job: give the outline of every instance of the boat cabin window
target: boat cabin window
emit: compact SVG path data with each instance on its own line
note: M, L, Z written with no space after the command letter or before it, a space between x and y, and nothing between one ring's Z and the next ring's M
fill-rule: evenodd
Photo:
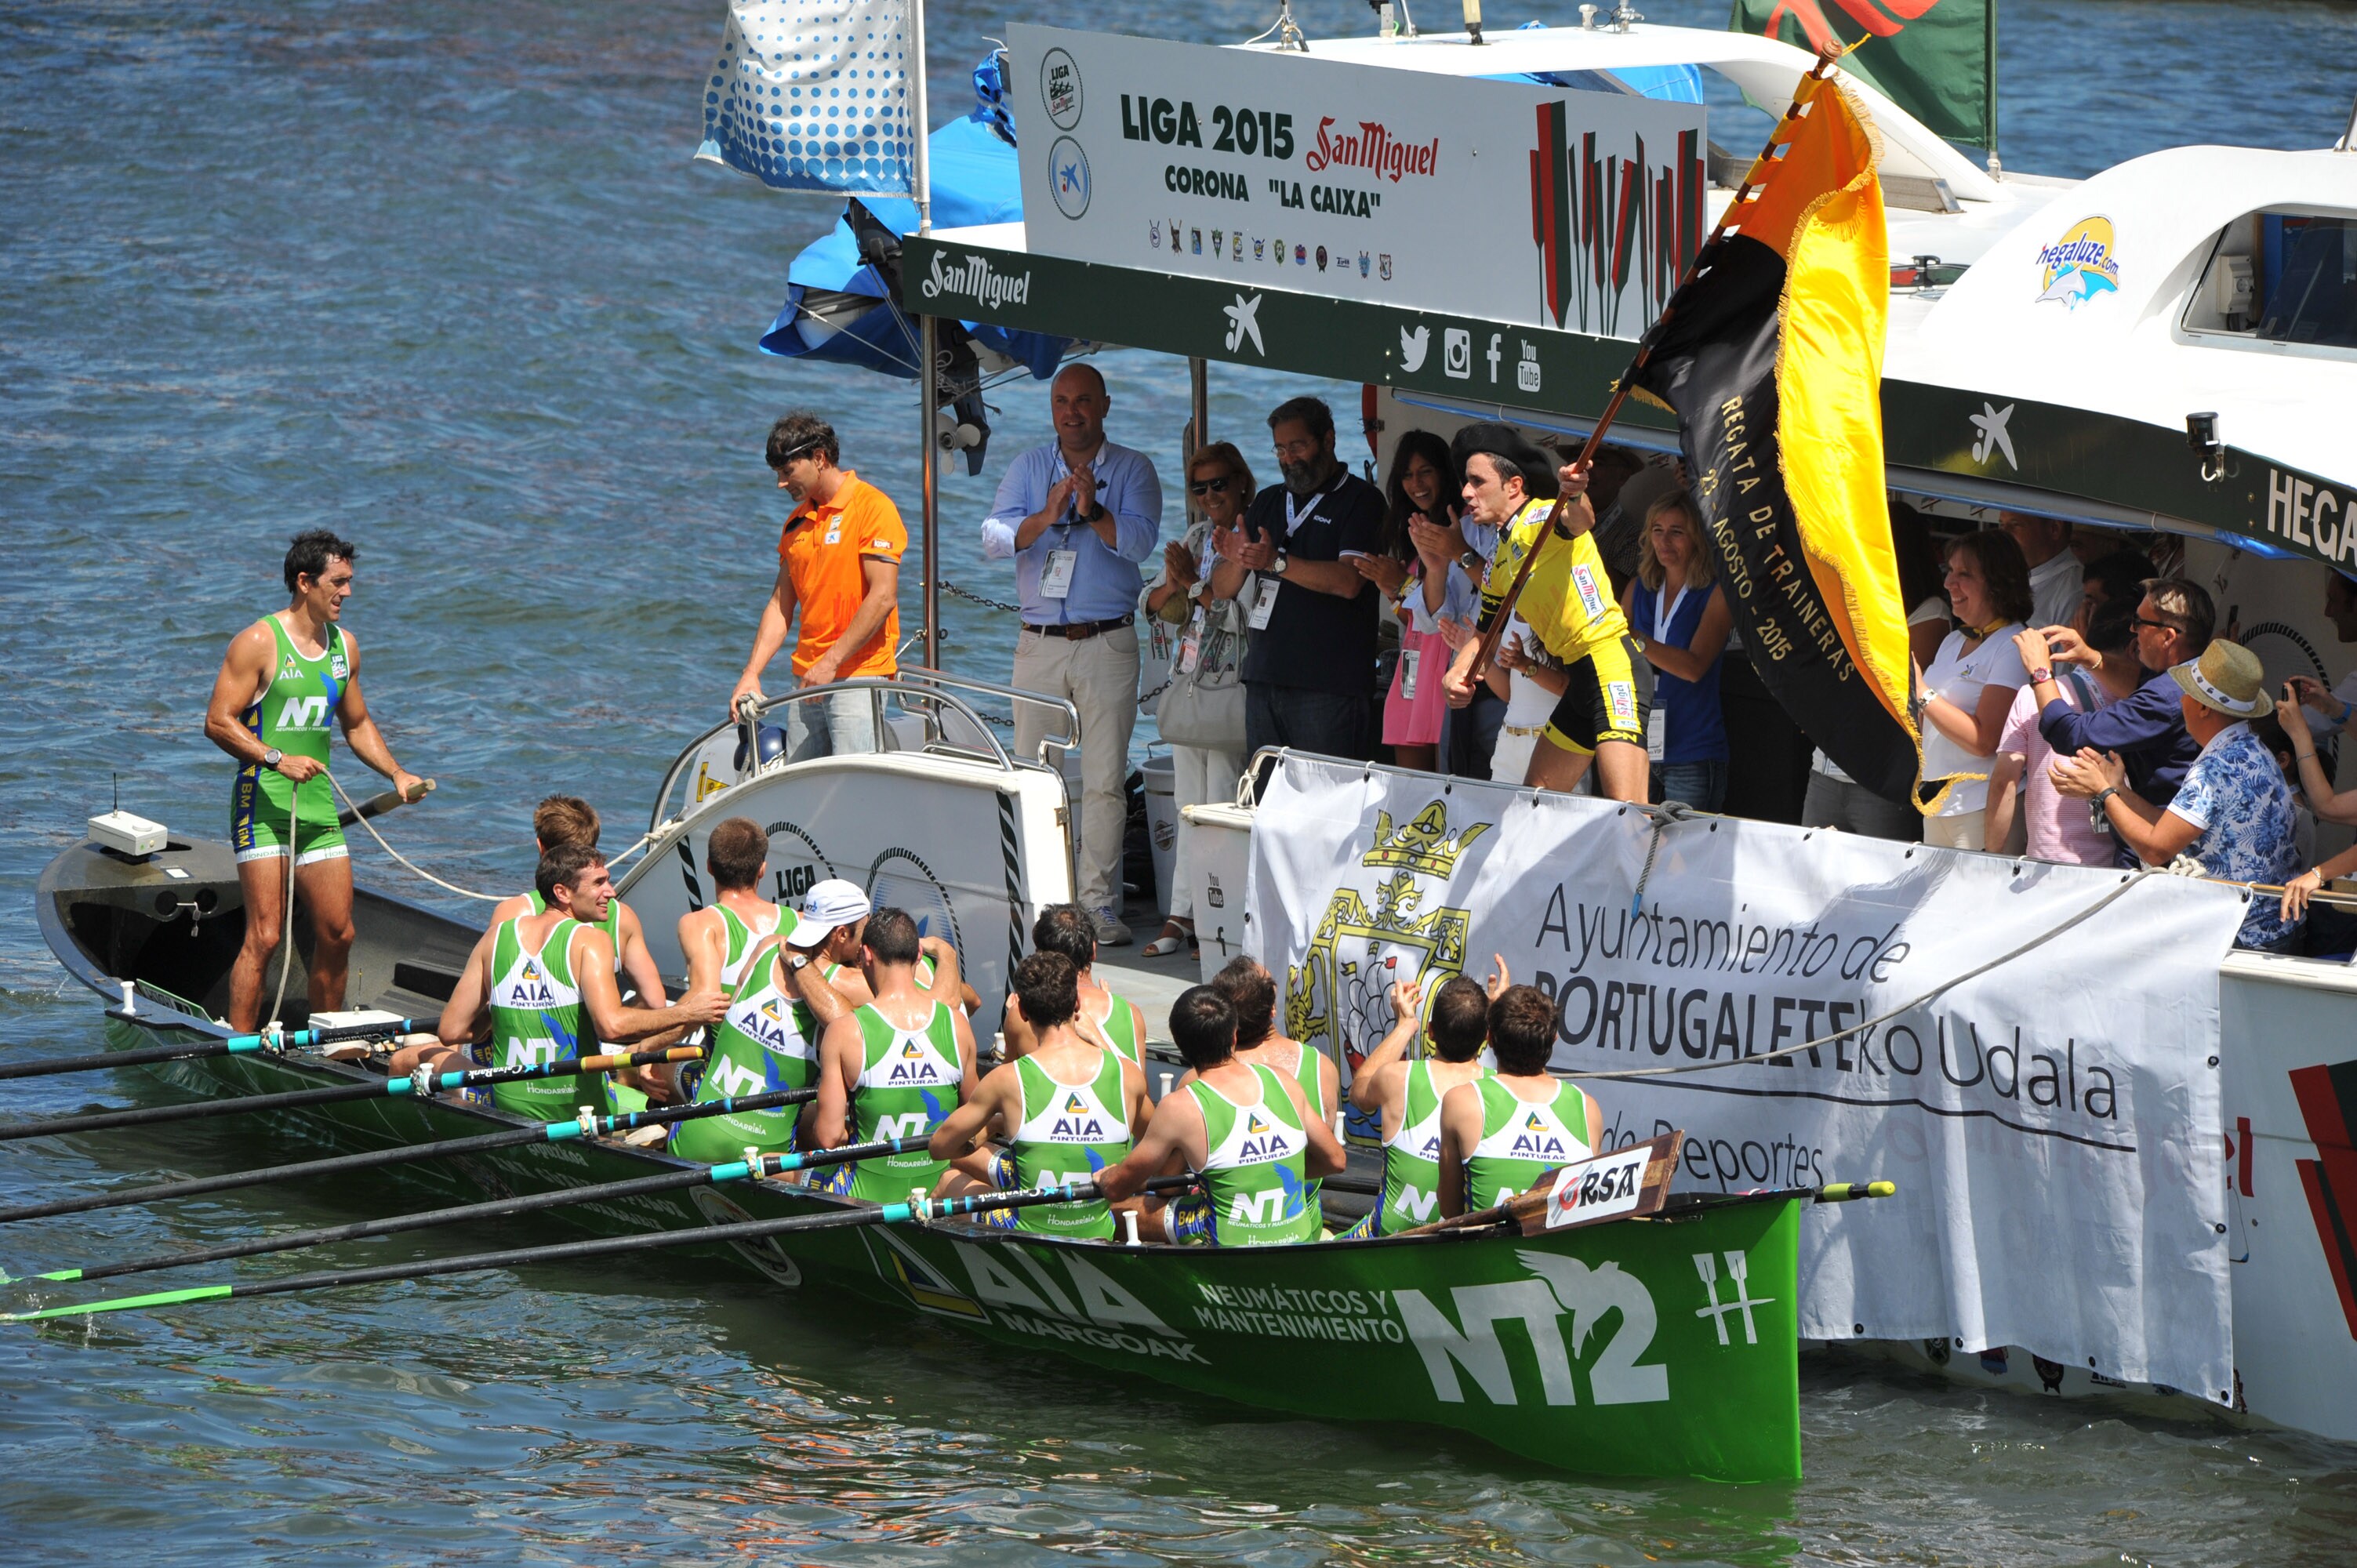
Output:
M2357 350L2357 219L2342 216L2262 212L2230 224L2221 234L2182 320L2188 332L2231 334L2252 341Z

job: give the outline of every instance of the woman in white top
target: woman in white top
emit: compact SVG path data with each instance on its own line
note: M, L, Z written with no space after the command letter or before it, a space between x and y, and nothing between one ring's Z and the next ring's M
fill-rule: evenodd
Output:
M1925 785L1944 787L1924 825L1925 842L1953 848L1983 849L1987 780L2009 709L2028 675L2014 639L2033 608L2027 565L2018 544L2001 531L1990 529L1960 538L1949 546L1944 584L1958 628L1943 638L1930 667L1918 669Z
M1239 449L1222 441L1199 450L1188 470L1189 491L1199 515L1181 541L1166 546L1163 573L1143 592L1142 608L1172 625L1186 627L1179 657L1190 661L1211 656L1241 660L1241 616L1232 600L1220 600L1211 589L1211 532L1236 527L1254 492L1254 478ZM1163 957L1196 948L1192 890L1195 875L1192 831L1184 808L1233 799L1243 761L1243 734L1239 726L1231 747L1172 744L1174 810L1178 812L1177 842L1165 928L1142 951L1146 957ZM1215 636L1222 627L1230 632L1223 640Z
M1951 628L1950 608L1942 590L1943 570L1939 550L1914 508L1894 501L1890 506L1891 531L1901 602L1906 605L1911 659L1919 666L1932 660ZM1812 828L1830 828L1900 842L1920 842L1922 820L1910 801L1887 800L1854 781L1819 748L1814 752L1801 824Z

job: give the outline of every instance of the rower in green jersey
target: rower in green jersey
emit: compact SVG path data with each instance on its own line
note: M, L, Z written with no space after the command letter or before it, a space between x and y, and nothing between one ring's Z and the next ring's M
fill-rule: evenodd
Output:
M769 837L759 824L745 817L732 817L714 825L706 843L704 864L712 884L712 903L681 915L677 927L678 942L686 960L690 985L708 982L734 990L753 950L762 939L792 928L793 913L761 897L759 885L767 867Z
M827 974L845 959L857 959L869 908L866 898L849 882L831 878L813 887L802 917L786 910L784 934L763 940L748 952L694 1090L694 1102L812 1086L817 1079L820 1043L826 1026L853 1011L853 1003L827 981ZM813 1118L806 1107L729 1113L683 1123L672 1136L672 1154L715 1164L739 1157L747 1147L771 1154L807 1146Z
M656 1048L670 1046L698 1026L718 1022L726 1003L716 988L694 989L675 1005L656 1008L625 1005L616 984L612 945L603 927L613 896L610 874L597 850L568 843L542 855L534 883L546 908L492 921L468 957L436 1027L440 1046L403 1054L439 1073L478 1066L469 1048L482 1042L489 1065L500 1068L558 1065L613 1047ZM494 1101L503 1111L544 1121L566 1120L586 1103L602 1112L613 1105L606 1086L571 1073L496 1085Z
M1023 958L1013 973L1013 996L1036 1032L1029 1052L993 1070L934 1133L930 1153L952 1163L935 1192L944 1197L985 1190L1036 1190L1090 1181L1126 1156L1153 1111L1142 1069L1077 1031L1078 972L1066 955L1044 950ZM1001 1229L1094 1240L1112 1240L1115 1224L1110 1206L1100 1200L985 1212L983 1222ZM1010 1150L974 1149L995 1122L1010 1130Z
M339 620L353 590L355 546L325 530L314 530L294 539L282 568L291 602L238 634L228 649L207 706L205 736L239 763L231 801L231 835L242 894L243 936L231 975L228 1020L233 1031L253 1032L262 1021L267 962L276 950L286 914L289 856L295 886L313 922L307 993L311 1011L332 1011L343 1005L352 926L352 879L328 767L331 715L359 759L391 780L405 800L422 799L426 782L399 767L369 713L358 682L360 651Z
M1098 947L1093 918L1075 904L1061 904L1044 907L1035 921L1031 934L1035 950L1058 952L1069 960L1078 972L1078 1026L1082 1035L1143 1069L1145 1064L1146 1029L1141 1010L1097 982L1092 972ZM1018 1058L1033 1049L1034 1030L1012 997L1001 1021L1007 1056Z
M1389 989L1395 1026L1356 1069L1349 1095L1355 1109L1379 1114L1384 1155L1383 1187L1377 1205L1340 1237L1345 1240L1400 1232L1438 1219L1440 1107L1448 1091L1489 1073L1479 1059L1486 1039L1489 997L1481 985L1461 975L1444 982L1434 993L1426 1035L1431 1054L1423 1059L1406 1060L1405 1052L1416 1035L1420 995L1413 983L1396 983ZM1490 984L1500 993L1507 983L1501 957Z
M1546 1071L1557 1031L1554 1003L1533 986L1507 986L1490 1005L1489 1039L1499 1067L1494 1074L1457 1086L1444 1096L1441 1112L1440 1206L1444 1218L1487 1209L1535 1187L1549 1171L1589 1156L1602 1134L1600 1110L1578 1087Z
M1329 1127L1335 1123L1340 1100L1339 1071L1325 1052L1284 1036L1276 1026L1277 991L1272 974L1255 960L1241 956L1230 961L1210 983L1228 998L1238 1017L1237 1060L1249 1064L1267 1066L1290 1077L1300 1088L1318 1119ZM1319 1183L1312 1181L1308 1190L1311 1209L1322 1215Z
M885 906L866 917L862 968L874 1000L829 1026L823 1036L813 1133L822 1149L893 1138L929 1136L963 1101L976 1093L974 1039L963 1015L918 983L917 965L922 953L916 920L905 910ZM826 1188L871 1202L907 1201L912 1190L931 1193L947 1166L923 1148L834 1167Z
M1201 1173L1202 1191L1144 1211L1140 1230L1155 1240L1243 1245L1279 1244L1317 1239L1321 1229L1308 1188L1314 1180L1340 1172L1347 1159L1340 1143L1290 1075L1240 1058L1236 1011L1220 989L1196 985L1181 994L1169 1015L1171 1036L1190 1069L1188 1082L1161 1100L1131 1155L1098 1180L1103 1197L1117 1206L1136 1194L1146 1181L1180 1165Z

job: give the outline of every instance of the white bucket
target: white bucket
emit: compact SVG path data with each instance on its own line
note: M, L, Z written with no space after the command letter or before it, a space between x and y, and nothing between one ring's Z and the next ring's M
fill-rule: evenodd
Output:
M1174 764L1168 754L1151 755L1142 766L1146 813L1155 875L1157 910L1168 911L1177 855L1177 838L1179 822L1175 801Z

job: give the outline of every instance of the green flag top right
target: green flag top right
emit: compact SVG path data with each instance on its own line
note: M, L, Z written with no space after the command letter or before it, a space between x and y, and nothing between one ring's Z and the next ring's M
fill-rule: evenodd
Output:
M1930 129L1950 141L1994 151L1996 145L1996 0L1733 0L1728 28L1780 39L1813 51L1835 38L1851 45L1865 38L1873 41L1843 61L1843 70L1863 79Z

